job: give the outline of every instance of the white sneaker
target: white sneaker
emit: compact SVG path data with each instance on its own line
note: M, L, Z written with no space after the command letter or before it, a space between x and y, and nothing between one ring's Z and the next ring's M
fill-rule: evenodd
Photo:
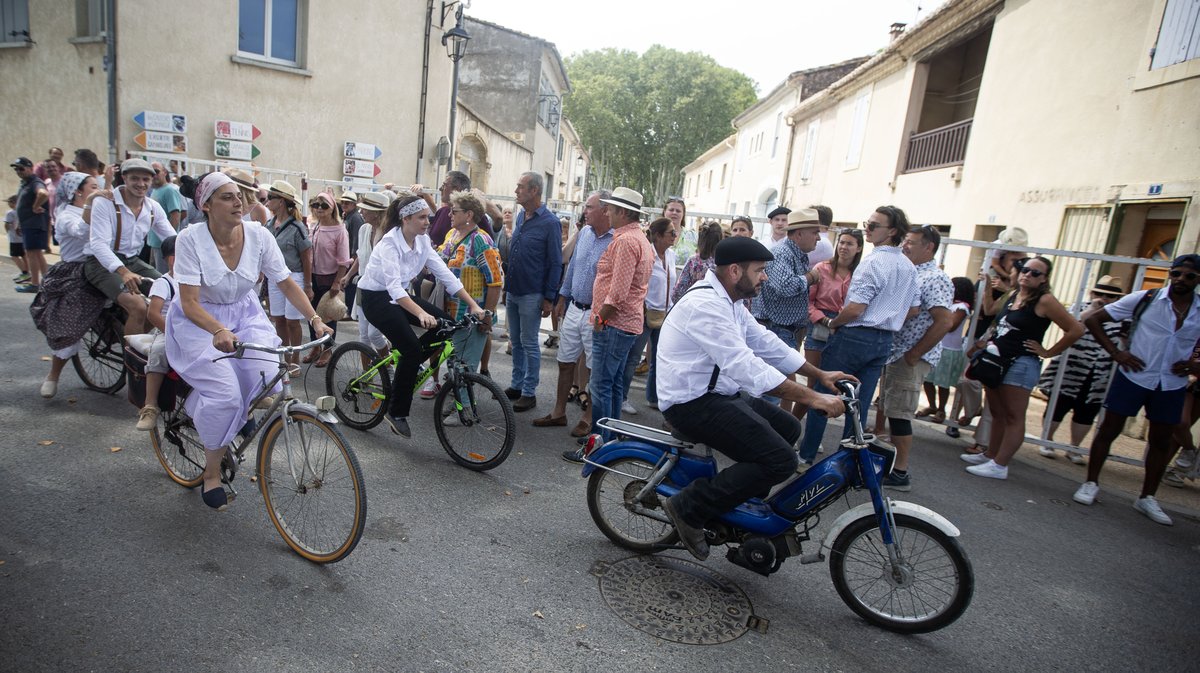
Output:
M458 411L454 411L443 418L443 427L458 427L462 425Z
M1197 450L1182 450L1179 454L1174 462L1175 467L1185 471L1191 468L1195 463L1197 456Z
M1173 521L1162 510L1153 496L1146 496L1135 500L1133 507L1155 522L1164 525L1169 526L1173 525Z
M57 389L57 381L46 380L41 384L40 393L41 397L49 399L55 396Z
M439 388L439 385L433 376L425 382L419 392L420 399L432 399L436 394Z
M967 472L977 476L1002 480L1007 479L1008 468L1005 466L1001 466L990 459L983 463L965 468Z
M1047 447L1039 447L1038 452L1041 456L1053 459L1057 457L1057 453L1053 448Z
M1092 481L1087 481L1082 484L1073 495L1073 500L1078 503L1091 506L1094 503L1099 492L1099 488L1097 483Z
M1086 465L1087 462L1085 457L1083 455L1073 452L1067 452L1067 456L1071 463L1078 465Z
M972 453L964 453L960 455L960 459L972 465L980 465L990 461L985 452L976 454Z
M622 401L621 412L624 414L633 415L637 415L639 412L627 399Z

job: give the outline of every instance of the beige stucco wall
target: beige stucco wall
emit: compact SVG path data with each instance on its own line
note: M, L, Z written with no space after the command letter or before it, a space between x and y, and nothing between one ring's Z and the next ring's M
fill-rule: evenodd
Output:
M528 171L533 154L522 145L513 141L485 122L481 120L468 109L459 105L459 139L455 146L460 146L464 137L476 137L487 149L487 179L483 185L475 185L490 195L512 200L516 183L521 173Z
M304 66L311 76L232 62L237 46L238 17L236 0L207 0L202 11L167 12L153 0L121 0L118 12L119 150L138 150L132 139L141 130L131 119L141 109L187 114L189 156L213 160L213 122L219 118L253 123L260 128L258 166L306 171L314 178L341 179L344 141L375 143L382 151L378 181L408 184L418 179L417 146L426 3L416 0L359 0L352 4L309 2ZM90 146L103 156L107 138L103 45L68 45L74 30L75 3L68 0L30 2L31 28L39 44L29 49L0 50L0 98L8 105L23 99L22 108L47 112L5 129L0 145L6 156L15 152L40 158L52 143L70 150ZM436 7L431 38L423 182L435 180L435 144L447 134L451 65L441 44ZM346 49L349 35L361 49Z
M730 190L735 181L733 177L735 172L736 145L727 138L711 148L697 161L685 167L684 178L685 192L684 196L689 215L701 213L710 214L723 214L729 212ZM720 186L722 166L727 166L727 174L724 186ZM707 176L711 169L713 176L709 189Z
M765 215L763 204L767 194L774 191L777 205L782 203L782 182L788 147L790 129L778 115L786 115L798 102L798 89L784 86L778 93L762 103L752 114L737 122L737 168L727 180L727 197L722 212L729 212L730 201L737 204L737 213L760 217ZM714 190L719 180L719 166L714 178ZM754 141L761 133L761 147ZM778 129L779 139L775 145L775 134ZM751 205L747 213L745 205L747 201Z

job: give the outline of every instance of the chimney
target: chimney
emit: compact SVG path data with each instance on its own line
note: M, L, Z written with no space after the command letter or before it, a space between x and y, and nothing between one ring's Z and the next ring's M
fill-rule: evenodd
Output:
M897 39L903 34L907 24L898 22L891 24L889 31L891 41L895 41Z

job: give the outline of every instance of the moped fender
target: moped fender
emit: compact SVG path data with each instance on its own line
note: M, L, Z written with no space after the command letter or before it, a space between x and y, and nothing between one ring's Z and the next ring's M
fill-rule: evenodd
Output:
M961 533L950 521L933 510L917 504L903 501L890 501L891 510L893 514L903 514L927 522L950 537L958 537ZM875 511L872 503L868 502L859 505L845 512L836 519L822 544L822 549L829 549L842 531L853 522L863 517L875 517Z
M585 464L582 470L582 476L587 477L596 470L597 466L601 466L622 458L637 458L645 461L652 465L657 464L665 452L660 449L656 449L649 446L625 442L618 442L602 446L585 459Z

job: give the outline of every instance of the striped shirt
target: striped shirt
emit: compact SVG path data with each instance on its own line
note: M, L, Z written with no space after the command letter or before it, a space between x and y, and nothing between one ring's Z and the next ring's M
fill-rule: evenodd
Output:
M1102 348L1090 331L1085 331L1084 335L1064 353L1050 360L1038 381L1038 388L1048 395L1052 392L1059 368L1065 357L1066 363L1060 394L1073 398L1078 397L1082 390L1085 394L1085 403L1102 403L1105 398L1113 369L1113 358ZM1116 343L1123 328L1123 323L1119 321L1101 323L1102 327L1107 336Z
M864 258L855 271L846 298L847 303L865 304L866 308L860 316L845 325L849 327L868 327L893 332L899 331L903 325L909 308L920 305L916 269L897 246L877 246L871 254Z
M563 283L560 289L560 295L583 305L591 305L593 285L598 261L613 241L613 232L611 228L602 235L597 237L592 226L584 226L578 234L574 250L566 270Z

